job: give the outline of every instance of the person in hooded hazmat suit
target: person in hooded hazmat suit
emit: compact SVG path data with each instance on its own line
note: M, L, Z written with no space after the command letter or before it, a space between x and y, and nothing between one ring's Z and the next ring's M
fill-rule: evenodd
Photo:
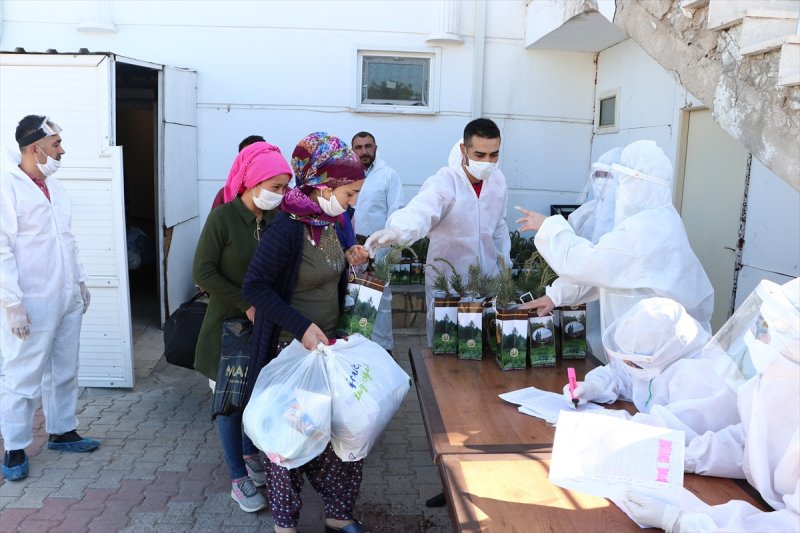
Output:
M387 221L385 229L373 233L364 245L373 252L378 248L402 243L410 244L426 236L430 239L426 261L433 265L438 257L446 259L466 277L468 266L478 261L483 272L492 276L499 275L501 262L510 263L510 237L505 219L507 206L507 189L505 176L497 167L501 139L499 130L493 121L483 118L472 120L465 128L463 140L456 143L449 155L449 166L443 168L424 182L416 196L406 206L394 212ZM425 294L428 313L427 327L428 343L432 344L432 289L434 273L427 270L425 282ZM438 261L437 267L449 276L450 268Z
M85 285L86 275L78 259L78 249L71 227L70 205L65 189L53 175L58 170L64 150L61 145L60 128L46 117L31 115L21 119L16 130L16 139L21 152L5 165L0 177L0 302L5 310L0 315L0 348L3 364L0 386L0 431L4 440L5 454L2 470L7 480L18 480L27 477L29 462L24 450L33 440L33 418L36 396L41 395L46 427L49 434L48 448L63 451L86 452L99 447L100 441L81 437L76 433L77 419L79 339L82 317L89 305L90 295Z
M614 225L614 212L616 189L616 183L611 174L611 165L619 162L619 158L622 151L622 147L616 147L600 155L598 161L592 164L589 177L579 198L580 207L571 213L567 220L574 229L575 234L596 244L600 237L612 230ZM587 311L586 338L591 350L601 361L608 362L603 356L604 352L601 338L600 309L598 299L586 300ZM557 278L551 285L547 286L545 294L553 301L566 302L578 302L584 300L592 288L570 282L563 278Z
M603 344L610 360L608 364L591 370L574 390L574 396L582 401L611 403L619 399L632 401L640 413L661 409L671 413L671 417L680 421L678 429L689 429L688 435L718 430L738 421L735 391L726 385L730 372L730 358L723 352L704 349L711 339L710 334L676 302L665 298L654 297L641 300L609 326L603 334ZM568 383L564 388L564 395L569 405L574 406ZM712 399L718 403L715 409L698 409L698 405L708 405ZM619 411L620 416L629 417L625 411ZM641 414L632 417L637 421Z
M764 280L755 288L762 300L757 324L753 321L744 339L756 373L737 390L737 407L741 421L718 431L709 431L692 439L685 451L685 471L697 474L746 479L774 511L764 512L743 501L733 500L721 505L708 506L701 511L688 511L636 492L628 493L622 503L637 523L679 533L716 531L781 532L800 531L800 277L782 286Z
M575 287L568 291L550 291L547 295L522 305L526 309L537 308L540 315L548 314L554 307L576 305L596 299L600 302L601 327L603 331L637 302L645 297L660 296L675 300L709 332L713 303L713 288L702 266L691 248L680 217L672 205L672 164L654 141L637 141L624 148L620 155L620 163L611 165L612 178L615 182L614 221L613 229L598 238L597 244L576 234L575 230L561 215L546 217L542 214L518 208L525 215L518 220L520 231L536 230L535 243L538 251L557 274Z

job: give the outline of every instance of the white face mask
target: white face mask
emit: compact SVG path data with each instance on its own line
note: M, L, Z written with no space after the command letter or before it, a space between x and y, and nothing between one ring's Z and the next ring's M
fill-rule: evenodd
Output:
M280 204L283 198L283 195L267 190L261 189L259 194L257 196L254 191L252 192L254 205L263 211L266 211L274 209Z
M346 208L340 205L336 197L332 192L329 199L324 198L321 193L317 196L317 200L323 212L329 216L334 217L338 216L345 212Z
M478 162L467 158L468 163L467 170L473 177L481 181L488 179L497 168L497 164L490 162Z
M46 177L48 177L55 173L60 167L61 161L53 159L53 158L45 154L46 158L46 162L43 164L38 162L38 158L36 158L36 164L41 173Z

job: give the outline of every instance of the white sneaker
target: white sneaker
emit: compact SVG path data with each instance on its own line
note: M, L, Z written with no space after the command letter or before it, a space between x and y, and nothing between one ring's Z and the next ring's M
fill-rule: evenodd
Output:
M245 464L248 476L253 482L256 487L263 487L266 483L266 475L263 462L262 462L260 453L255 455L243 457Z
M266 507L267 503L263 495L258 491L253 482L248 476L241 479L233 481L231 495L232 499L237 502L242 510L246 512L256 512Z

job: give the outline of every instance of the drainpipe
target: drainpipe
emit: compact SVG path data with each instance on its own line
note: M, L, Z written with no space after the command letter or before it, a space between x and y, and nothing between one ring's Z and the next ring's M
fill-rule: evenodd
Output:
M484 59L486 32L486 0L475 0L475 28L473 64L471 115L473 119L478 118L482 115L482 104L484 73Z

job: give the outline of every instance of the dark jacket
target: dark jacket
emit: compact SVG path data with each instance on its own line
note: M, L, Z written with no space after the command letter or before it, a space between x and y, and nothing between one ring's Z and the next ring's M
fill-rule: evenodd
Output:
M299 341L312 322L290 305L300 267L306 230L303 223L293 219L287 213L279 213L263 234L244 279L242 297L256 307L256 312L251 344L251 355L247 373L247 388L246 395L248 399L261 369L275 357L280 330L288 330ZM340 309L343 304L347 283L347 268L344 269L339 284Z

